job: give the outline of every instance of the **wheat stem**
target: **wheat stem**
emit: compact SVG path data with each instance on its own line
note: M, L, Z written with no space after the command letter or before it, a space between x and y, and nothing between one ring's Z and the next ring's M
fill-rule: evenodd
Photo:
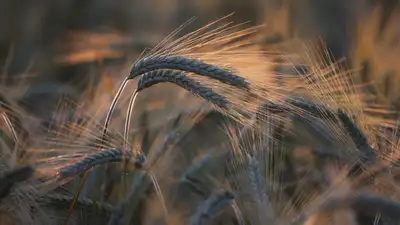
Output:
M134 104L138 94L138 91L135 90L131 97L127 111L126 116L126 120L124 130L124 148L127 148L129 144L129 131L132 117L133 107L134 109Z
M120 97L127 84L129 80L127 78L125 79L124 79L117 92L113 100L107 113L103 128L102 137L102 142L106 141L105 140L105 137L107 133L108 127L111 120L112 114L114 111Z

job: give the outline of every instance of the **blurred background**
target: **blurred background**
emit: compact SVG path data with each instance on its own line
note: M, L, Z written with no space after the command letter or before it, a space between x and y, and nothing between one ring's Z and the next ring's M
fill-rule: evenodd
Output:
M262 43L266 45L298 39L309 41L322 40L326 43L332 57L336 60L346 58L346 64L363 71L362 82L376 81L381 90L375 93L382 103L397 104L399 96L397 92L398 77L400 64L398 64L400 31L400 13L398 0L226 0L75 0L0 0L0 25L2 30L0 34L0 62L2 70L2 86L11 85L19 81L22 74L32 90L27 92L25 104L41 101L57 100L54 93L60 91L59 85L71 95L79 96L90 84L97 84L108 65L116 65L135 60L144 49L153 47L181 24L193 17L197 18L186 30L196 29L214 20L234 12L233 19L236 23L247 22L251 25L264 24Z
M354 69L355 79L360 83L369 84L364 93L371 96L370 105L388 105L400 111L400 62L400 7L399 0L0 0L0 101L3 98L24 108L26 112L46 121L51 121L55 110L67 111L73 119L80 120L78 106L85 104L82 111L98 120L103 120L117 88L128 73L130 66L146 48L152 48L177 28L191 18L196 17L195 21L185 28L181 35L197 29L215 20L234 12L231 18L236 24L248 22L247 26L264 24L256 41L265 49L281 44L285 45L297 39L317 46L321 43L325 44L328 51L320 54L328 61L340 61L345 69ZM150 95L142 95L135 104L134 127L147 134L147 123L161 124L166 121L165 112L171 110L179 111L183 108L189 111L188 102L183 102L181 96L172 94L171 89L161 88L154 88ZM199 128L180 146L190 145L192 155L192 145L202 149L211 150L218 148L223 136L215 135L215 124L223 119L221 115L210 118L205 126ZM69 133L60 128L61 135L53 139L61 142L60 145L74 138L77 131L71 129L71 137L66 138L62 132ZM126 109L120 114L116 111L113 116L120 117L119 124L112 123L122 131ZM146 150L154 138L143 135L142 147ZM114 181L110 181L110 186L119 196L122 192L113 186ZM35 141L22 141L30 144L36 142L37 130L33 128ZM152 127L155 137L160 129ZM86 127L78 121L76 126ZM207 141L197 137L203 137L205 132ZM213 140L207 140L210 132ZM92 133L89 129L81 133ZM382 110L377 113L383 117ZM29 124L22 118L24 125ZM206 141L211 148L205 147ZM100 115L93 115L100 110ZM72 101L60 101L67 99Z

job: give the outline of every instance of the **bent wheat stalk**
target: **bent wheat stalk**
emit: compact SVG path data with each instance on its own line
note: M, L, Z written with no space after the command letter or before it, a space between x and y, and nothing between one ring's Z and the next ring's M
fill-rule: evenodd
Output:
M124 148L127 148L129 143L129 132L132 116L133 109L135 101L138 95L138 91L136 90L135 90L130 99L126 115L126 117L124 129Z
M182 70L205 76L207 76L238 87L249 88L249 83L243 78L231 72L212 65L207 64L199 60L186 58L181 56L171 56L159 55L141 59L137 63L132 66L129 76L125 78L111 104L107 114L103 129L102 142L104 142L112 115L118 101L129 80L139 76L147 72L165 68L170 69ZM82 178L80 187L75 197L76 199L87 178L87 173L85 172ZM127 134L127 130L129 130L129 124L125 126L125 137ZM129 140L125 139L124 146L127 146ZM67 224L68 220L71 215L72 211L70 210L68 218L65 224ZM131 105L132 107L135 96L134 96ZM207 93L203 92L201 93L205 94ZM130 111L131 114L132 109ZM71 207L73 207L73 203Z
M124 79L117 92L111 104L107 113L103 128L102 137L101 141L104 142L106 137L109 124L111 120L112 114L114 111L120 97L128 82L129 81L127 77L126 79ZM103 144L105 143L100 143Z
M115 108L120 96L125 88L128 81L149 72L154 72L154 71L167 69L174 70L179 70L189 72L200 75L212 78L224 83L237 87L249 89L250 84L242 77L237 75L232 72L218 67L213 65L208 64L202 61L197 59L193 59L182 56L175 56L160 55L156 56L146 57L131 66L131 67L129 76L125 78L113 100L113 101L108 111L103 131L104 136L106 132L113 112Z
M108 127L111 120L112 114L114 111L119 99L129 80L128 78L125 78L119 88L113 100L107 113L105 121L103 127L102 136L100 140L101 145L105 144ZM72 213L73 207L78 198L87 178L87 174L85 171L81 180L79 189L76 193L72 202L71 206L69 210L68 216L65 222L65 225L67 225L70 217L71 217ZM124 145L126 145L125 142Z

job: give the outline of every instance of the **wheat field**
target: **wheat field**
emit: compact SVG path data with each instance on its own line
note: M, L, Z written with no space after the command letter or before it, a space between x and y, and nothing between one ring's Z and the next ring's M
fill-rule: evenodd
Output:
M188 3L180 16L190 13L206 13L219 16L208 21L191 19L179 23L176 29L167 29L174 8L183 2L172 1L154 1L141 5L143 10L159 3L159 22L133 22L142 30L152 27L159 32L134 38L115 31L69 31L56 41L57 54L39 55L39 63L14 74L14 60L19 48L9 48L4 65L0 91L0 225L86 224L91 225L231 225L299 225L362 225L367 224L392 225L400 223L400 192L397 185L399 136L398 132L398 92L400 29L398 4L357 2L356 6L338 2L335 9L349 11L344 18L347 31L339 35L332 31L341 25L339 20L332 23L332 30L325 28L318 3L310 1L253 1L247 5L233 0L231 5L209 1ZM234 19L250 16L257 20L246 24ZM225 14L231 7L244 8L237 13ZM251 7L261 11L257 14L249 13ZM133 9L134 15L139 13L140 9ZM314 14L304 15L313 10Z

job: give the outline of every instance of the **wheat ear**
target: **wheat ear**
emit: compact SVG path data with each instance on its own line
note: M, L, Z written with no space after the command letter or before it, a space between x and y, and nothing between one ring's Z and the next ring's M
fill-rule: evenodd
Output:
M196 174L197 173L208 164L212 161L212 156L209 154L204 154L202 157L190 165L183 173L180 178L180 182L184 182L190 177Z
M338 109L336 112L322 105L310 102L302 101L291 99L287 99L286 102L287 104L292 105L301 109L315 116L323 119L325 115L326 116L333 119L337 117L356 146L368 160L372 161L376 161L376 156L374 151L372 147L368 144L368 140L366 136L357 125L350 118L342 109ZM270 102L261 105L257 113L257 118L260 119L262 114L264 111L275 112L283 112L287 111L291 112L294 109L290 106L286 106L282 104Z
M76 202L80 206L86 208L93 208L97 209L101 211L110 213L115 211L116 209L115 207L109 204L105 203L101 203L87 198L81 197L79 197ZM41 197L40 201L44 203L57 205L59 204L63 205L72 203L73 197L73 196L61 194L48 194L42 197Z
M199 205L194 215L193 214L189 220L189 225L202 225L209 224L212 219L228 207L231 206L232 202L234 199L234 195L230 192L226 190L216 190L211 193L211 194L204 202Z
M357 125L357 124L353 122L350 118L342 109L338 109L337 114L339 119L345 128L347 132L352 139L357 148L358 149L364 153L368 159L376 159L376 156L373 148L369 145L368 140L366 136Z
M254 199L257 204L257 210L258 208L257 214L260 224L268 224L273 222L273 215L269 214L272 213L272 208L270 204L269 193L268 187L266 185L265 180L261 172L260 165L257 159L247 154L248 164L248 173L250 182L252 189L252 194Z
M312 102L302 101L292 99L287 101L288 103L300 108L301 109L311 113L319 117L323 117L325 115L331 117L337 117L356 146L363 154L371 160L375 160L376 156L373 149L368 143L368 139L355 122L352 121L348 114L346 114L343 110L339 108L335 113L335 111L324 106L319 104L316 104Z
M120 161L128 162L131 158L135 158L135 167L139 169L143 167L146 159L144 155L140 154L133 155L130 151L123 149L111 148L113 149L107 149L93 154L81 160L76 163L63 168L58 173L58 180L60 180L83 173L83 176L80 182L80 185L78 190L75 194L68 212L67 218L64 224L67 225L70 218L72 216L74 204L78 199L81 191L86 181L87 177L87 172L92 168L96 166L106 164L110 162L122 162Z
M375 160L376 156L374 151L370 145L368 144L368 140L366 136L357 125L350 119L349 115L345 113L342 109L338 109L336 112L322 105L310 102L291 100L287 102L296 106L319 117L323 117L323 115L328 115L326 116L332 117L337 116L337 117L356 146L369 160Z
M146 73L141 76L138 83L137 88L133 93L131 97L127 111L124 132L124 147L127 147L129 142L128 134L131 121L134 104L139 92L145 89L157 84L166 82L175 84L183 88L191 93L196 95L226 110L229 106L229 101L224 97L216 93L209 88L205 86L199 82L187 76L185 72L176 71L168 70L155 70Z
M8 116L4 111L1 115L8 129L11 134L12 138L14 142L14 149L12 153L11 152L10 162L10 166L14 166L18 156L17 155L18 148L20 143L16 132L13 125Z
M400 220L400 204L397 202L383 196L374 195L361 193L362 194L352 194L336 197L329 198L318 208L318 212L331 212L335 210L342 209L351 209L358 213L364 215L373 217L378 214L381 214L382 216L386 216L393 219ZM305 220L315 212L309 212L299 216L296 220L300 222Z
M377 163L377 157L373 148L368 144L368 140L366 136L357 125L350 118L341 108L335 111L325 106L311 102L305 101L296 100L291 98L287 98L286 102L289 106L278 103L268 102L260 106L256 115L256 119L262 119L262 116L265 111L274 112L272 113L281 112L286 112L284 111L295 113L293 107L294 106L314 116L321 118L321 119L328 118L332 119L337 118L343 126L345 130L352 140L356 147L362 154L360 160L354 164L349 168L348 176L352 177L356 176L360 174L360 168L364 167L366 162L368 165ZM387 169L384 165L381 171L386 171Z
M179 70L189 72L200 75L212 78L220 81L227 84L238 87L249 88L249 84L243 77L236 75L232 72L227 70L222 69L216 66L208 64L200 60L196 59L191 59L186 57L180 56L154 56L150 57L147 57L140 60L136 63L132 65L129 76L124 80L116 94L108 111L103 131L103 137L106 134L111 117L114 110L121 94L126 86L128 80L133 79L141 75L146 73L164 69Z
M135 208L138 203L139 199L137 196L138 192L147 190L147 186L149 186L145 176L146 173L143 170L138 176L134 178L133 184L130 192L128 196L117 206L117 210L113 213L109 220L108 225L116 225L120 224L124 217L125 212L129 206ZM160 156L162 155L179 136L179 133L174 131L169 133L165 139L160 149L157 149L154 157L149 158L150 162L147 162L148 168L150 168L155 165ZM157 192L159 191L158 186L152 178L153 184ZM163 201L163 198L160 198L160 201ZM162 194L158 192L159 196Z
M243 78L237 75L232 72L218 67L213 65L208 64L202 61L197 59L193 59L182 56L167 56L164 55L160 56L153 56L144 58L140 60L136 63L132 65L130 72L129 79L134 79L142 74L156 70L164 69L179 70L189 72L208 77L212 78L224 83L234 86L244 88L249 88L249 83Z
M157 84L166 82L175 84L196 95L224 109L228 109L231 103L223 96L216 93L211 89L205 86L199 82L187 76L185 72L181 72L168 70L160 70L158 71L154 71L144 74L139 80L137 88L137 91L141 91L152 86Z
M152 152L152 157L149 157L149 161L148 163L149 167L151 167L157 164L157 163L162 157L161 156L171 149L172 146L178 141L180 137L180 133L176 130L173 130L166 135L163 141L163 143L159 148L155 149L153 153Z
M135 160L135 168L141 168L145 161L145 156L141 154L134 155L132 152L125 149L112 148L108 149L94 153L75 163L67 166L61 169L58 173L60 180L70 177L75 176L79 174L84 173L96 166L102 165L113 162L127 162L134 158Z
M259 204L265 205L269 203L268 190L267 185L266 187L265 182L262 174L260 168L259 162L253 157L247 154L248 162L248 173L254 196L254 200Z

